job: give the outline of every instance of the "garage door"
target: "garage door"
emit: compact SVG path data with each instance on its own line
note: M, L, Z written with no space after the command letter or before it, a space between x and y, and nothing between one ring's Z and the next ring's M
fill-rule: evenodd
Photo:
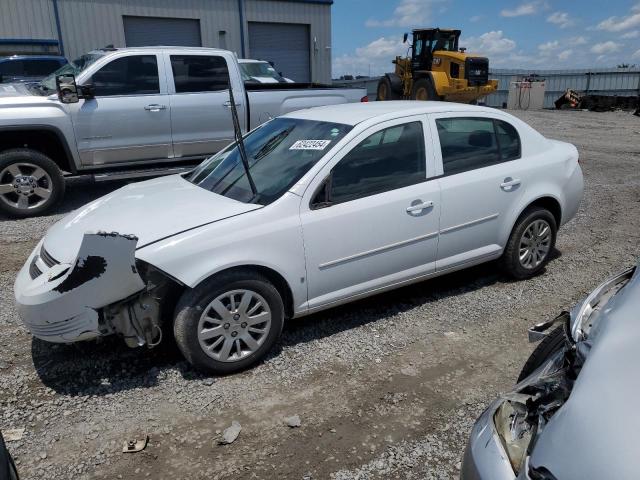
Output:
M250 58L270 61L274 63L276 70L286 77L298 82L311 82L310 61L310 42L309 25L299 24L271 23L249 22L249 44Z
M195 19L166 18L154 17L123 16L126 47L149 46L163 45L174 46L202 46L200 31L200 21Z

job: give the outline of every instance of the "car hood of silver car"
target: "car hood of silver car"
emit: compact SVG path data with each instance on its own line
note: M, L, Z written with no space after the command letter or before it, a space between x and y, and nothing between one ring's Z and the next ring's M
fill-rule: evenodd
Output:
M75 258L85 233L114 232L124 235L132 235L138 238L137 249L148 244L197 227L260 208L261 205L240 202L210 192L187 181L179 175L173 175L125 186L82 207L68 215L51 227L44 239L44 245L48 253L59 262L70 262Z
M597 334L590 336L591 349L579 374L567 402L555 413L537 439L530 460L530 465L536 468L544 467L559 480L567 479L606 478L626 479L637 478L640 467L640 456L638 452L638 433L640 429L639 399L640 388L640 268L636 268L635 272L628 284L611 299L598 319Z

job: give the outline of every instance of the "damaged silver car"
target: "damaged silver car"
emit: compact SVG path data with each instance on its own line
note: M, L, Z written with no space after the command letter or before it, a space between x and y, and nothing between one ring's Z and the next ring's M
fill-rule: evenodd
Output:
M640 269L635 267L605 281L569 312L564 312L554 320L535 326L529 330L530 341L544 338L527 361L513 390L492 403L479 418L473 428L464 456L461 480L504 480L637 479L640 466L637 435L640 425L640 417L637 412L637 394L640 390L640 383L637 371L640 331L638 313L640 305ZM550 329L560 322L559 328Z

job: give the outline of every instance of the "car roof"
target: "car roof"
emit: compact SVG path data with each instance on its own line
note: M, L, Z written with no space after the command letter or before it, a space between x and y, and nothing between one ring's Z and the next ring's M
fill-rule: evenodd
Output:
M229 53L228 50L214 48L202 47L174 46L160 45L162 46L152 46L130 47L123 48L113 47L107 47L100 49L93 50L91 53L100 53L105 54L119 52L142 51L168 50L183 51L193 51L205 53Z
M428 101L382 101L380 102L367 102L332 105L300 110L283 115L284 117L355 125L364 121L380 117L386 117L390 118L431 113L454 112L497 112L491 108L450 102Z

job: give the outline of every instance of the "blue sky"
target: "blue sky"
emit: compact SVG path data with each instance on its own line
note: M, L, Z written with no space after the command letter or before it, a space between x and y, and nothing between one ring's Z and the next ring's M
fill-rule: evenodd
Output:
M553 68L614 67L620 63L640 64L640 2L624 0L596 1L554 0L512 1L486 0L335 0L332 9L332 33L333 77L345 74L377 74L392 70L391 59L398 54L405 55L406 45L401 44L403 32L419 27L450 27L462 29L461 46L466 46L470 52L483 54L490 58L490 65L499 68Z

